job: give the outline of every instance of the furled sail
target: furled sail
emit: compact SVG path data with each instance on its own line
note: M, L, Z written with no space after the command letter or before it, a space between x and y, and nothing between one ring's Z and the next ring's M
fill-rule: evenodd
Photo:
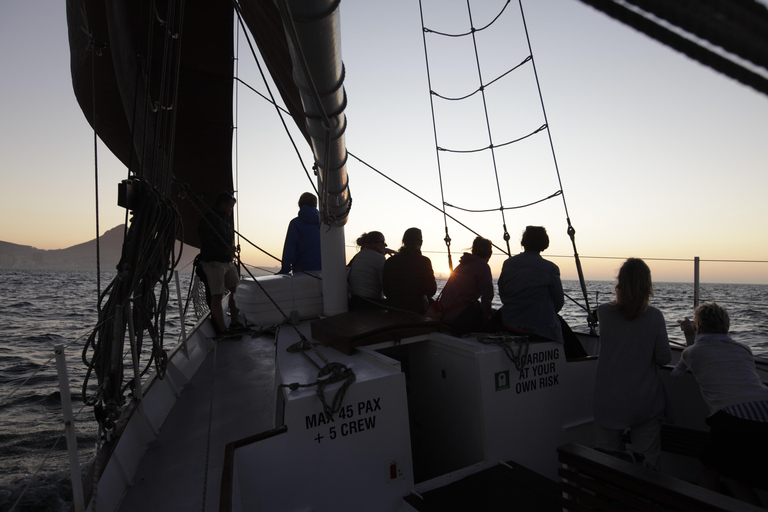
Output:
M196 228L202 208L179 193L193 194L210 205L219 191L233 190L232 178L233 4L228 0L191 0L181 3L163 1L117 2L102 0L68 0L67 9L73 85L76 97L88 121L111 152L128 167L131 175L151 184L174 201L182 217L185 243L199 246ZM295 121L308 140L298 89L292 79L291 60L279 12L271 0L240 1L241 10L284 101Z

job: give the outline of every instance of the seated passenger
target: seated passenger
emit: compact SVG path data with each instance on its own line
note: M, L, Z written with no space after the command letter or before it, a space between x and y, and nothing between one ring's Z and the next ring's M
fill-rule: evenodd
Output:
M529 335L534 339L555 341L564 344L564 351L568 359L587 356L579 341L558 313L564 305L564 295L558 265L542 258L540 253L549 247L549 238L545 228L540 226L527 226L520 241L525 251L509 258L504 262L498 284L500 298L503 304L497 315L503 328L510 331Z
M679 376L689 370L693 373L710 414L705 420L710 429L710 438L700 457L703 466L698 483L704 487L722 492L721 477L735 498L759 506L764 506L752 487L767 489L768 483L768 390L757 371L750 347L733 340L729 335L730 319L726 310L715 303L704 303L695 309L693 325L687 318L681 323L688 347L683 350L680 361L671 376Z
M493 280L490 267L488 263L492 253L492 245L490 240L477 236L473 242L471 254L465 253L461 256L459 264L452 272L439 297L440 309L442 313L442 322L451 328L453 334L459 336L471 332L481 332L491 317L494 292Z
M386 259L385 255L396 253L387 247L384 235L376 230L361 235L356 241L360 251L348 263L348 284L351 295L349 302L349 309L351 310L381 307L384 301L383 290L383 271Z
M432 300L437 288L436 282L430 259L421 254L422 238L421 230L417 228L410 228L404 232L401 249L386 261L383 271L383 289L388 305L394 308L413 312L419 314L423 314Z

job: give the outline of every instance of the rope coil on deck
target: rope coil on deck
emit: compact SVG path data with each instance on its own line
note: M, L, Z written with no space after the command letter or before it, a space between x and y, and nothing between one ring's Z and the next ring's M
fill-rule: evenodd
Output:
M513 335L506 333L499 333L487 335L478 334L477 339L479 342L487 345L497 345L502 348L507 356L513 363L518 371L522 371L525 367L527 359L530 344L528 336L523 336ZM517 352L515 355L514 345L517 345Z

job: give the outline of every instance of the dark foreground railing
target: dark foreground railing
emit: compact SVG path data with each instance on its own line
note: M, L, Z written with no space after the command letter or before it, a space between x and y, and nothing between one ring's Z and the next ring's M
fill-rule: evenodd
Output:
M708 490L698 486L577 444L569 444L558 448L560 485L562 493L561 504L564 510L577 512L598 510L623 511L657 510L689 512L728 511L758 511L762 509Z

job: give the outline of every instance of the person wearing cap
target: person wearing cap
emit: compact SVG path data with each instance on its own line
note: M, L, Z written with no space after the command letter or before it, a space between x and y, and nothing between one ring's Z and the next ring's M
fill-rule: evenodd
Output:
M321 257L319 213L317 207L317 199L314 194L306 192L301 195L298 203L299 207L298 216L289 222L282 255L282 265L278 274L285 274L309 271L322 271Z
M383 271L387 255L391 255L396 252L388 248L384 235L378 231L371 231L362 234L356 241L360 251L347 264L348 274L347 278L350 296L349 305L350 310L373 308L380 307L383 303Z
M200 238L201 250L198 257L199 267L202 272L207 292L208 302L217 332L222 333L227 331L224 311L221 306L223 297L228 290L230 294L228 305L232 323L231 328L239 327L239 311L236 306L234 297L239 277L234 261L236 250L234 242L234 230L232 222L232 213L236 200L233 194L229 192L221 192L217 197L212 209L203 216L198 225L198 233Z

